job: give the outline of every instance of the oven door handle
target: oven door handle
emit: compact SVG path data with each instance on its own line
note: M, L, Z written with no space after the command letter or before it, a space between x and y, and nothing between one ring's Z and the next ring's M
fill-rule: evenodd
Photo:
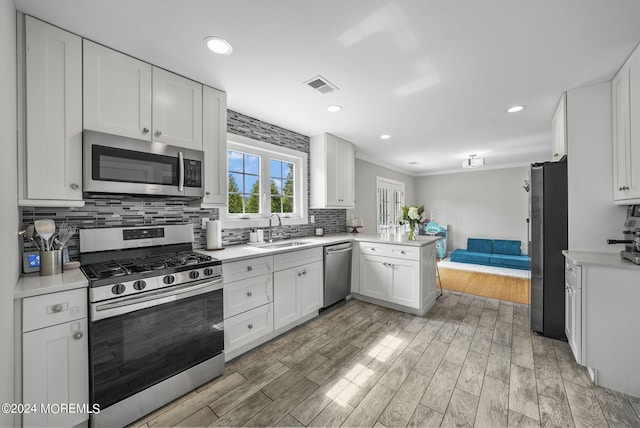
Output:
M218 290L223 289L223 278L196 284L189 284L177 286L170 291L163 289L148 293L143 296L136 297L136 296L122 298L104 303L91 304L91 321L96 321L159 305Z
M185 191L184 190L184 159L183 154L182 152L178 152L179 164L179 179L178 190L181 192Z

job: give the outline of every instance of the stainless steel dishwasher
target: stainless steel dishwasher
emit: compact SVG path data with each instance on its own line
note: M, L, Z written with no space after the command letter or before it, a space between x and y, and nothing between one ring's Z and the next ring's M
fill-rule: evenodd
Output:
M324 302L323 307L327 307L347 297L351 292L351 271L352 249L352 243L348 242L324 247Z

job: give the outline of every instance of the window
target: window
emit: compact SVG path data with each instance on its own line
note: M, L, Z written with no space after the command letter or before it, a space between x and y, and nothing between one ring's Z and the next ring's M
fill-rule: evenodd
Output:
M307 224L307 157L306 153L269 144L243 137L230 134L227 144L228 168L228 207L220 214L226 228L243 227L262 227L268 225L268 217L274 213L280 215L283 224Z
M295 165L293 163L275 159L270 159L271 191L271 213L277 213L282 214L295 212L295 202L294 187L295 189L294 169Z
M260 213L260 156L250 154L232 150L228 150L228 209L229 213Z
M404 204L404 183L394 180L382 177L377 177L376 181L377 185L377 233L388 232L392 229L398 226L398 220L397 215L400 209Z

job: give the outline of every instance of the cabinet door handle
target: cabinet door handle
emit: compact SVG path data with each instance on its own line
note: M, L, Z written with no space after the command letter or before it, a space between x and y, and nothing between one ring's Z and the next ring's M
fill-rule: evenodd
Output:
M307 270L305 268L302 273L304 274L302 275L306 275L307 274Z
M155 132L155 136L158 137L162 136L161 135L161 131L159 130L158 130Z
M141 131L141 132L144 136L145 135L149 132L149 129L145 127L145 129L144 127Z
M573 272L573 270L570 266L568 269L567 267L568 272Z
M206 197L207 196L211 195L211 192L205 192Z
M302 272L297 272L297 276L300 277L302 276Z
M247 266L247 271L251 272L253 270L252 266Z
M253 326L252 324L248 324L247 328L248 326L248 330L249 328L250 330L254 327Z
M53 313L57 313L62 312L63 308L63 305L59 304L55 304L51 309Z
M250 291L245 294L249 297L253 296L252 295L252 292Z
M75 333L74 332L73 337L76 341L77 340L81 339L83 337L83 333L80 331L79 331Z
M79 185L75 183L71 183L70 186L71 189L76 190L79 188Z

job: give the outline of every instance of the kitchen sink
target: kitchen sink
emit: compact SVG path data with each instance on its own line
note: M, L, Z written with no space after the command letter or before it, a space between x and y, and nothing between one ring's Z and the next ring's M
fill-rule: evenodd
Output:
M283 241L279 242L275 242L256 246L256 248L271 249L283 248L294 247L310 244L312 242L304 241Z

